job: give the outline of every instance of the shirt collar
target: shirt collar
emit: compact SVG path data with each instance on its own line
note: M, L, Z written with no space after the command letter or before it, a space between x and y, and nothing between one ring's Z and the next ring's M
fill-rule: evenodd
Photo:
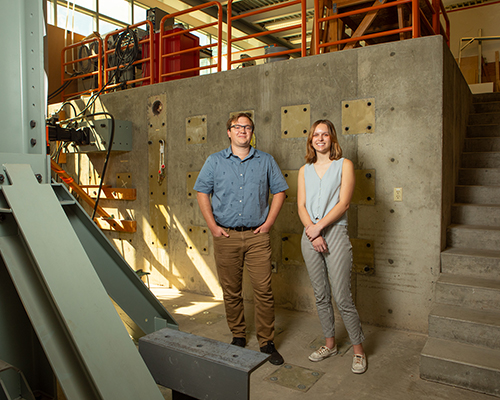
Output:
M247 159L253 157L260 157L260 156L256 149L252 146L251 145L249 153L245 159ZM233 155L232 150L230 145L225 151L224 156L225 158L229 158Z

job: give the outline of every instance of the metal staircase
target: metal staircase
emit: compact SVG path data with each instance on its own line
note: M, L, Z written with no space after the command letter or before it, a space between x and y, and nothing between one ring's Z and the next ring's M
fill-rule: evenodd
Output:
M420 374L422 378L500 397L500 93L473 95L473 110L469 118L469 123L462 156L452 213L452 223L447 230L447 247L441 256L441 275L436 283L434 305L429 316L429 338L421 354Z

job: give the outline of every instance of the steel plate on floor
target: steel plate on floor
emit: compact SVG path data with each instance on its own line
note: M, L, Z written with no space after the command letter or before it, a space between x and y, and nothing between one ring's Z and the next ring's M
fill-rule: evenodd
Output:
M264 379L272 383L276 383L282 386L303 392L307 392L324 374L323 372L313 370L289 364L285 364Z

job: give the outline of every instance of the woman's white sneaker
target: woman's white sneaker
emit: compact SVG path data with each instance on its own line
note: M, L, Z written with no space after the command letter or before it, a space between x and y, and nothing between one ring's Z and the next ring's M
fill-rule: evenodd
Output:
M367 363L366 356L364 355L355 354L353 358L352 367L351 369L353 373L357 374L361 374L365 372L367 368Z
M335 344L335 347L331 349L326 346L321 346L318 350L314 351L309 357L309 360L314 362L321 361L330 356L338 354L337 353L337 347Z

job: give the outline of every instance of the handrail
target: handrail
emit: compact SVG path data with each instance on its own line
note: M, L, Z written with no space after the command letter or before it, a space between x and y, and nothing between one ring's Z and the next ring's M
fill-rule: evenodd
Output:
M92 92L101 90L102 86L102 57L103 53L102 42L99 37L95 37L75 43L74 43L63 48L61 52L61 84L64 88L61 94L63 102L70 97L74 97L92 93ZM98 79L97 87L78 92L65 93L66 89L68 82L97 75ZM65 61L65 56L66 52L88 44L93 42L97 42L98 54L92 55L85 57L74 59L70 61ZM70 65L74 65L85 61L92 62L96 59L97 61L97 70L90 72L68 77L65 77L66 73L65 68Z
M116 70L123 65L118 65L111 67L108 66L108 60L110 55L116 52L116 48L108 49L108 38L119 35L129 29L133 29L146 24L149 32L154 32L152 21L146 20L109 33L106 36L104 40L104 64L105 90L107 91L124 84L124 82L110 84L111 78L111 74L114 78L114 74L109 73ZM139 64L149 65L150 70L149 72L149 76L145 76L126 81L127 84L133 84L141 82L143 84L149 80L149 84L153 84L153 68L154 54L151 50L148 55L131 63L131 66ZM138 40L138 46L145 44L148 44L150 49L153 49L153 35L150 35L141 40ZM125 47L129 48L130 44Z
M424 0L432 14L432 25L428 20L423 11L420 7L419 0L397 0L386 3L367 7L360 9L332 15L320 18L316 17L314 21L314 28L315 32L319 32L320 24L327 21L336 20L354 15L367 13L387 8L411 3L412 17L412 22L410 27L401 28L364 35L334 41L326 43L319 43L319 34L315 35L315 43L310 46L314 46L315 54L319 54L320 49L341 44L356 42L363 40L368 40L374 38L398 34L406 32L412 32L412 38L417 38L421 36L421 26L424 25L427 30L436 34L441 34L445 39L449 47L449 39L450 35L449 20L444 7L442 0L432 0L432 6L429 0ZM315 0L315 15L319 16L319 0ZM439 18L442 14L446 24L446 28L443 27Z
M247 12L234 16L232 14L232 6L233 0L229 0L227 4L227 22L228 36L227 45L228 49L227 53L228 61L228 69L231 69L232 65L259 59L274 57L281 55L291 54L300 52L302 57L307 56L306 49L306 0L290 0L274 5ZM236 42L250 39L294 29L298 28L301 28L301 35L302 39L300 48L262 55L253 57L249 57L232 61L232 45ZM291 6L297 4L301 4L301 19L300 23L290 26L282 28L268 30L240 37L233 38L232 33L232 22L239 19ZM261 48L261 46L244 50L247 52Z
M159 41L159 82L163 82L167 77L175 75L180 75L192 72L213 68L217 68L217 72L222 71L222 30L223 16L221 4L217 1L212 1L191 8L167 15L161 19ZM170 38L194 31L207 28L213 26L217 26L217 42L208 45L198 46L174 52L166 53L164 40ZM168 58L191 52L198 52L203 49L213 48L211 47L217 47L217 62L213 64L186 69L180 69L176 71L164 73L164 66ZM217 5L218 11L217 21L196 27L165 33L165 21L203 9L212 7Z

